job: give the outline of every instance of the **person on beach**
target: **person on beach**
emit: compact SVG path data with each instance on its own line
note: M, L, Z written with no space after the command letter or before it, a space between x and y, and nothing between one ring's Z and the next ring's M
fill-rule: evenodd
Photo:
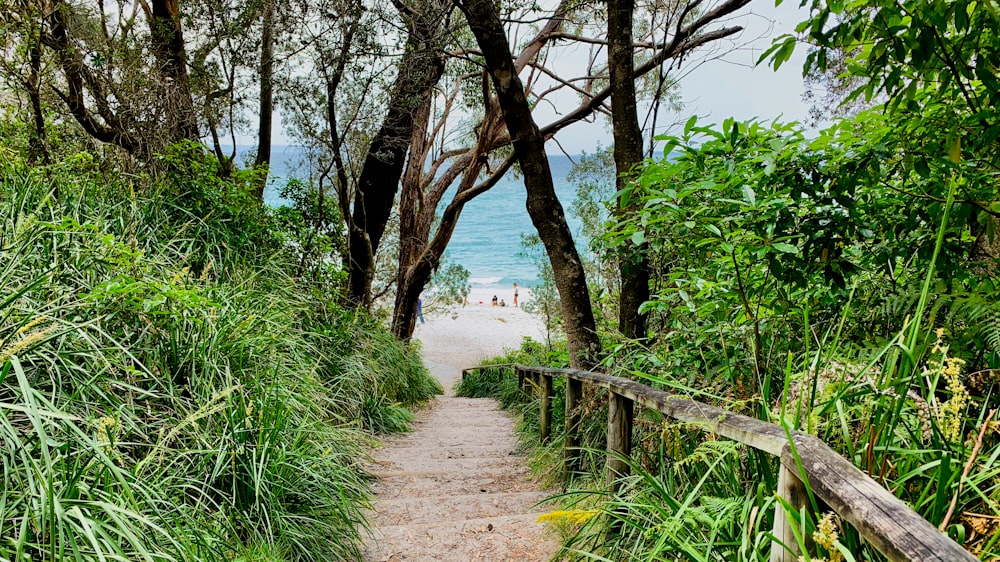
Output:
M504 300L502 298L499 303L499 306L504 307L506 306L506 304Z
M492 303L492 306L498 306L498 299L497 295L493 295L491 303Z
M514 282L513 285L514 290L513 297L513 305L514 307L518 307L518 286L516 282Z
M424 317L422 311L422 299L418 298L417 306L416 311L417 316L421 324L425 323Z

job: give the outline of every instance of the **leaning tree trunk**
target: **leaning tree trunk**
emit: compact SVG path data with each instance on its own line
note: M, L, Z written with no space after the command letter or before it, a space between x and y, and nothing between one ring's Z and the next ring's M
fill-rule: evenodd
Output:
M490 92L488 73L482 75L483 115L477 127L476 145L456 157L444 172L437 173L438 167L451 156L443 155L427 168L427 157L430 152L432 139L427 136L429 124L425 122L415 130L411 145L407 170L403 178L400 200L400 251L397 275L397 294L392 317L392 330L402 340L411 338L415 324L417 301L422 291L439 265L465 204L495 186L513 164L513 158L508 157L500 167L490 170L486 178L477 185L476 181L487 167L488 153L509 142L500 109ZM562 0L546 24L540 28L536 36L524 45L514 64L518 72L529 64L555 36L564 23L570 0ZM449 187L458 177L462 178L454 197L438 219L437 209ZM447 119L455 97L462 89L457 84L444 108L443 120ZM431 239L431 227L438 223Z
M412 243L414 248L423 246L422 252L409 252L409 257L400 261L397 273L397 298L393 313L393 331L404 340L411 335L418 297L446 248L463 205L490 188L506 169L495 170L489 179L464 191L460 189L442 214L433 238L428 241L430 224L446 187L462 174L477 176L482 164L477 155L481 149L486 153L511 143L504 126L493 127L493 119L484 119L477 129L478 137L477 146L462 154L449 169L440 175L429 190L411 195L413 200L419 200L423 216L415 222L415 230L408 230L412 225L400 220L401 259L405 243ZM741 27L724 28L706 32L699 32L709 23L722 19L746 4L751 0L727 0L676 30L674 38L649 60L634 69L633 79L637 79L655 69L666 60L683 57L686 53L739 32ZM549 20L523 48L513 64L518 73L536 56L549 41L557 39L566 14L572 4L569 0L562 0ZM543 136L549 138L558 131L593 114L611 97L612 87L608 86L581 102L578 107L543 129ZM687 15L699 4L696 0L688 4L678 21L687 21ZM640 294L633 308L637 311L643 299ZM410 180L404 179L403 190L411 189ZM488 115L496 100L486 103ZM408 196L405 192L401 197L401 210ZM410 159L421 158L411 150ZM414 169L425 170L419 163ZM641 334L645 328L640 328L635 331ZM437 162L430 169L437 170Z
M445 4L432 0L424 5L422 12L414 12L397 2L397 7L408 21L409 33L404 54L400 61L397 81L389 100L387 113L382 125L369 146L355 193L351 219L354 225L349 234L349 252L347 302L348 306L368 308L372 305L372 284L375 273L375 258L390 215L401 177L415 121L415 114L429 96L443 74L445 62L438 44L442 35L441 23L447 11Z
M634 72L632 25L633 19L633 0L608 0L608 59L611 88L613 92L611 100L614 146L613 152L616 168L616 191L620 192L628 185L635 168L643 159L642 134L638 121ZM646 336L646 316L639 312L640 305L649 299L650 264L643 245L633 245L628 243L619 261L621 288L619 307L619 329L627 338L640 339ZM615 207L616 217L621 220L634 211L634 204L629 204L623 196Z
M527 195L526 207L551 262L566 327L571 363L575 368L587 369L595 366L600 353L600 345L584 270L562 207L555 193L550 167L544 149L544 139L533 119L524 89L510 55L510 49L504 28L490 0L460 0L457 5L464 12L484 56L524 179Z
M263 10L261 56L259 71L259 109L257 150L254 166L261 174L254 186L254 197L263 204L263 195L271 160L272 125L273 119L273 102L274 36L275 0L265 0Z

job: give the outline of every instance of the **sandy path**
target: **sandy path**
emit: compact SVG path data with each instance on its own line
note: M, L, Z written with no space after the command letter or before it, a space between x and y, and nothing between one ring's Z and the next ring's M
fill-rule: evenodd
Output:
M413 432L391 437L374 454L375 461L370 469L379 479L375 486L377 499L371 520L377 528L364 548L364 562L435 561L454 562L483 561L548 561L557 546L535 518L546 509L533 506L547 495L532 484L525 459L518 455L512 419L490 399L456 398L450 389L460 376L460 370L507 347L517 347L524 335L542 337L537 320L519 309L472 305L449 314L428 315L427 323L419 326L414 337L422 341L425 364L449 391L418 414Z

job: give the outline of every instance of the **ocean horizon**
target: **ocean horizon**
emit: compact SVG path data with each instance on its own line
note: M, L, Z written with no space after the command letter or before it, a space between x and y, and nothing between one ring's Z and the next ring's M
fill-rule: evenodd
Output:
M539 271L532 258L525 254L522 241L525 236L536 233L526 209L526 193L522 178L511 170L491 189L465 205L449 244L445 257L447 262L460 264L470 272L469 282L474 288L509 289L515 282L522 286L531 287L539 284ZM278 206L289 203L280 197L280 189L288 179L309 180L311 169L303 149L293 146L274 145L272 149L271 173L264 195L265 205ZM568 211L575 196L575 188L567 179L573 164L566 155L548 155L555 188L581 252L587 249L580 243L579 220ZM441 211L452 198L454 185L442 202ZM237 154L245 154L253 147L237 146Z

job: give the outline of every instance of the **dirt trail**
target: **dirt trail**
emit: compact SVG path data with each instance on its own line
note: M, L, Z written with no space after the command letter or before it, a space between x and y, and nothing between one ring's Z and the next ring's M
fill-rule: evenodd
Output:
M533 506L548 495L537 488L531 480L525 459L518 455L512 417L498 408L495 400L458 398L450 392L434 401L429 407L419 412L413 432L388 438L383 446L375 451L370 471L378 477L372 523L375 528L363 551L365 562L435 561L451 562L486 561L544 561L550 558L558 546L536 519L546 508ZM438 318L416 335L424 341L425 364L448 390L458 378L461 368L475 363L460 334L469 334L458 319ZM493 346L506 339L513 346L520 340L519 328L504 322L502 337L491 339Z

